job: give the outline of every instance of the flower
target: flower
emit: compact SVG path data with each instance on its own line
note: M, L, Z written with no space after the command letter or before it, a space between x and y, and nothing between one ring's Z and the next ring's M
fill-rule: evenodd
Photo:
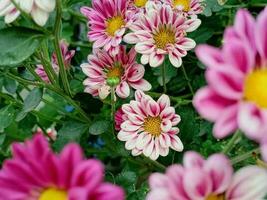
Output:
M50 13L55 9L56 1L54 0L45 0L47 1L41 0L13 0L16 2L20 9L27 13L31 14L32 17L36 24L40 26L44 26L46 23L49 17L49 13ZM0 16L5 16L5 23L12 23L20 15L20 11L14 5L11 0L0 0Z
M145 71L144 67L136 62L136 53L133 48L127 53L125 46L119 46L119 53L115 56L110 55L109 53L104 50L98 50L93 54L88 56L88 62L81 65L82 70L88 77L84 82L85 87L86 85L85 91L95 96L99 96L103 99L109 95L110 91L110 82L115 81L115 85L116 93L119 97L124 98L128 97L130 93L130 87L141 90L146 91L151 90L151 85L145 80L143 78Z
M122 123L123 123L125 119L123 110L121 109L123 108L119 108L115 114L115 127L116 131L120 131L121 129L120 127Z
M45 134L43 131L40 127L37 127L37 129L34 134L39 134L46 135L46 133L48 137L47 138L47 139L51 139L52 141L56 141L57 137L57 132L55 128L54 127L54 126L49 127L51 128L46 129Z
M153 100L150 96L146 95L138 89L135 93L135 100L129 101L131 103L122 105L122 110L124 113L123 118L125 118L124 122L120 126L121 129L117 136L119 140L126 141L125 148L132 151L132 155L135 156L142 154L142 153L153 160L155 160L160 156L167 156L169 152L169 148L173 149L180 152L183 150L183 145L181 141L177 135L179 133L179 129L176 127L181 120L179 115L175 114L175 109L170 106L170 100L168 96L164 94L159 98L157 102Z
M173 9L179 13L181 13L186 16L195 16L203 12L203 7L202 2L204 1L200 0L166 0L166 4L171 6Z
M63 56L64 64L64 65L67 70L70 66L71 60L75 53L75 50L72 50L68 51L68 44L64 41L62 40L60 44L62 55ZM39 64L36 69L35 71L41 78L43 80L49 83L50 82L46 72L44 69L43 65ZM53 68L57 75L59 72L59 66L58 62L55 51L52 56L52 66Z
M195 107L201 116L215 123L214 132L215 137L220 138L226 137L238 128L244 132L249 138L258 141L266 137L267 125L267 59L267 25L267 9L261 12L256 21L253 18L247 10L239 10L236 17L234 26L226 30L225 35L225 42L221 50L207 45L201 45L196 49L197 57L208 67L205 74L208 85L198 91L193 101Z
M127 18L126 14L127 8L127 0L92 0L92 8L86 7L82 7L81 10L82 14L88 18L88 25L90 26L90 30L88 33L88 38L92 43L94 41L93 48L100 48L104 47L104 50L110 52L114 55L118 54L119 50L119 46L122 40L122 37L124 34L128 25L130 24L131 20Z
M59 155L54 154L50 149L47 140L40 134L36 134L32 140L27 141L23 144L17 143L13 144L13 158L4 162L2 170L0 172L0 199L11 200L19 199L40 200L87 200L91 199L102 200L122 200L124 195L123 190L115 185L103 182L104 171L103 166L99 161L93 159L85 160L82 155L81 148L75 144L70 144L65 147Z
M151 67L155 67L160 66L163 62L166 54L167 56L168 54L171 64L176 67L181 66L182 62L181 58L187 55L187 51L193 49L195 46L195 41L186 37L186 32L190 32L196 29L201 23L199 19L193 19L187 20L182 16L176 13L168 6L163 5L161 6L157 6L146 14L140 15L139 20L135 21L130 28L132 32L125 35L124 40L127 43L132 44L136 44L135 49L138 53L142 54L141 60L142 64L147 64L149 63Z
M150 176L149 181L150 188L151 190L147 196L147 200L204 200L225 200L223 199L232 200L262 200L267 193L267 172L265 169L255 166L251 166L245 167L233 174L233 169L228 159L222 154L215 154L211 156L205 161L198 153L192 152L187 152L184 157L183 165L173 165L167 168L166 174L155 173Z
M133 18L133 21L138 20L140 14L143 14L147 12L151 8L153 8L158 5L161 5L161 1L159 0L129 0L128 6L126 14L127 14L128 18Z

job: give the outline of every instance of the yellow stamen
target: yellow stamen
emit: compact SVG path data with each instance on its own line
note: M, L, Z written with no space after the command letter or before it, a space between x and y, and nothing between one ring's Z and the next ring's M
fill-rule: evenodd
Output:
M267 108L267 68L262 68L264 69L257 69L255 70L246 77L244 87L244 99L247 101L255 103L255 104L261 108Z
M144 121L144 122L143 126L145 131L156 137L160 136L161 134L161 127L160 127L162 119L161 121L161 119L158 115L158 117L149 117L151 116L147 117Z
M173 0L173 6L175 7L179 6L183 6L183 11L188 12L190 10L190 6L191 0Z
M175 44L176 40L175 36L175 32L170 28L163 26L161 27L160 27L158 31L153 35L153 38L157 47L157 48L161 49L165 49L168 44Z
M115 16L111 18L109 18L106 22L106 31L110 36L114 36L116 31L120 29L121 27L125 25L125 23L122 16L118 15L119 16Z
M38 199L39 200L68 200L68 195L66 191L65 190L61 190L53 188L49 188L43 191Z
M224 194L220 195L210 194L212 195L210 195L205 199L208 200L225 200L225 195Z
M135 6L141 8L139 7L144 7L146 4L148 0L134 0L134 2Z
M115 64L112 68L108 70L107 74L107 78L114 78L116 77L120 79L124 72L124 70L120 63L116 63L118 64Z

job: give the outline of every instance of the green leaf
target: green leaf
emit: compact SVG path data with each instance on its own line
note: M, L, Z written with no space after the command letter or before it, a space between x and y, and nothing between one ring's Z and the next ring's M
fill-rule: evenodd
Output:
M15 109L10 105L9 105L5 107L0 110L0 132L3 132L5 128L9 126L12 122L14 118L15 114Z
M17 88L17 84L16 81L7 77L4 77L4 79L3 83L4 87L8 92L12 94L16 93Z
M54 148L57 150L55 151L60 151L67 143L74 142L79 142L82 135L84 133L88 130L88 125L86 124L81 123L73 121L67 121L69 122L65 122L62 127L59 131L58 133L58 137L55 143L54 144Z
M36 108L40 103L42 99L43 94L43 90L42 90L38 88L34 88L27 96L25 100L24 99L24 104L21 112L17 114L16 120L17 122L21 120L26 116L28 112L30 112Z
M105 121L98 121L96 122L92 125L90 126L89 130L90 134L95 135L99 135L107 131L108 131L109 127L109 122Z
M43 90L42 90L38 88L34 88L27 96L24 102L24 104L23 111L25 112L29 112L33 110L38 106L42 99L43 94Z
M0 30L0 57L1 59L0 66L14 66L19 64L31 56L39 46L41 42L44 38L44 35L37 31L25 28L13 27L12 28L8 28Z

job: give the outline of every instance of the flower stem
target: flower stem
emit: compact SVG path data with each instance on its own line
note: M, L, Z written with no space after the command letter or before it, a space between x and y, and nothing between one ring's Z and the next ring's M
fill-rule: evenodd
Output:
M56 19L54 29L54 36L55 34L54 44L56 55L58 62L60 74L60 77L62 81L64 90L68 95L72 97L70 86L68 80L67 73L65 68L62 54L60 46L60 40L61 26L62 8L62 4L61 0L57 0L56 13Z
M237 130L229 142L224 148L222 152L222 153L227 154L233 149L236 143L240 138L242 135L240 131L238 130Z
M165 61L161 67L162 82L163 84L163 93L167 94L165 93L167 93L166 78L166 68Z
M165 166L157 161L153 160L151 160L151 159L147 157L142 155L143 156L141 156L146 163L149 163L157 168L161 171L165 171L166 170L166 166Z
M116 105L115 96L115 88L113 87L111 87L111 116L112 128L112 132L116 139L115 128L115 117L114 119L115 115L115 103Z
M238 164L238 163L243 161L253 156L253 154L259 154L260 152L260 148L256 148L256 149L250 151L242 155L237 156L232 159L231 160L232 165Z
M187 82L189 88L192 95L194 96L194 91L192 86L190 82L190 80L185 69L184 65L180 66L182 67L182 70L185 78Z

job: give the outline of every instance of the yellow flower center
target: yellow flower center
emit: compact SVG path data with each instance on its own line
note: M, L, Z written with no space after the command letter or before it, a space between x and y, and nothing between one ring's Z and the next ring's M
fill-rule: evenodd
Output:
M158 115L158 117L149 117L151 116L147 117L144 121L144 122L143 126L145 131L156 137L160 136L161 132L161 126L160 128L161 123L161 119Z
M118 78L120 79L124 72L124 70L121 64L119 63L115 64L114 65L111 69L108 70L107 74L107 78Z
M176 40L175 36L175 32L170 28L163 26L161 27L160 27L158 31L153 35L153 38L157 47L157 48L161 49L165 49L168 44L175 44Z
M245 80L244 89L244 99L247 101L255 103L255 104L261 108L267 108L267 68L263 68L265 69L257 69L248 75Z
M120 29L121 27L125 25L125 23L122 16L118 15L119 16L115 16L111 18L107 19L106 24L107 24L106 31L110 36L114 36L116 31Z
M39 200L68 200L68 195L66 191L65 190L61 190L53 188L49 188L43 191L38 199Z
M210 194L212 195L210 195L205 199L208 200L225 200L225 195L224 194L220 195Z
M144 7L146 5L147 1L148 0L134 0L134 2L135 6L141 8L139 7Z
M190 9L190 5L191 1L189 0L173 0L173 3L174 7L181 6L183 7L183 11L188 12Z

